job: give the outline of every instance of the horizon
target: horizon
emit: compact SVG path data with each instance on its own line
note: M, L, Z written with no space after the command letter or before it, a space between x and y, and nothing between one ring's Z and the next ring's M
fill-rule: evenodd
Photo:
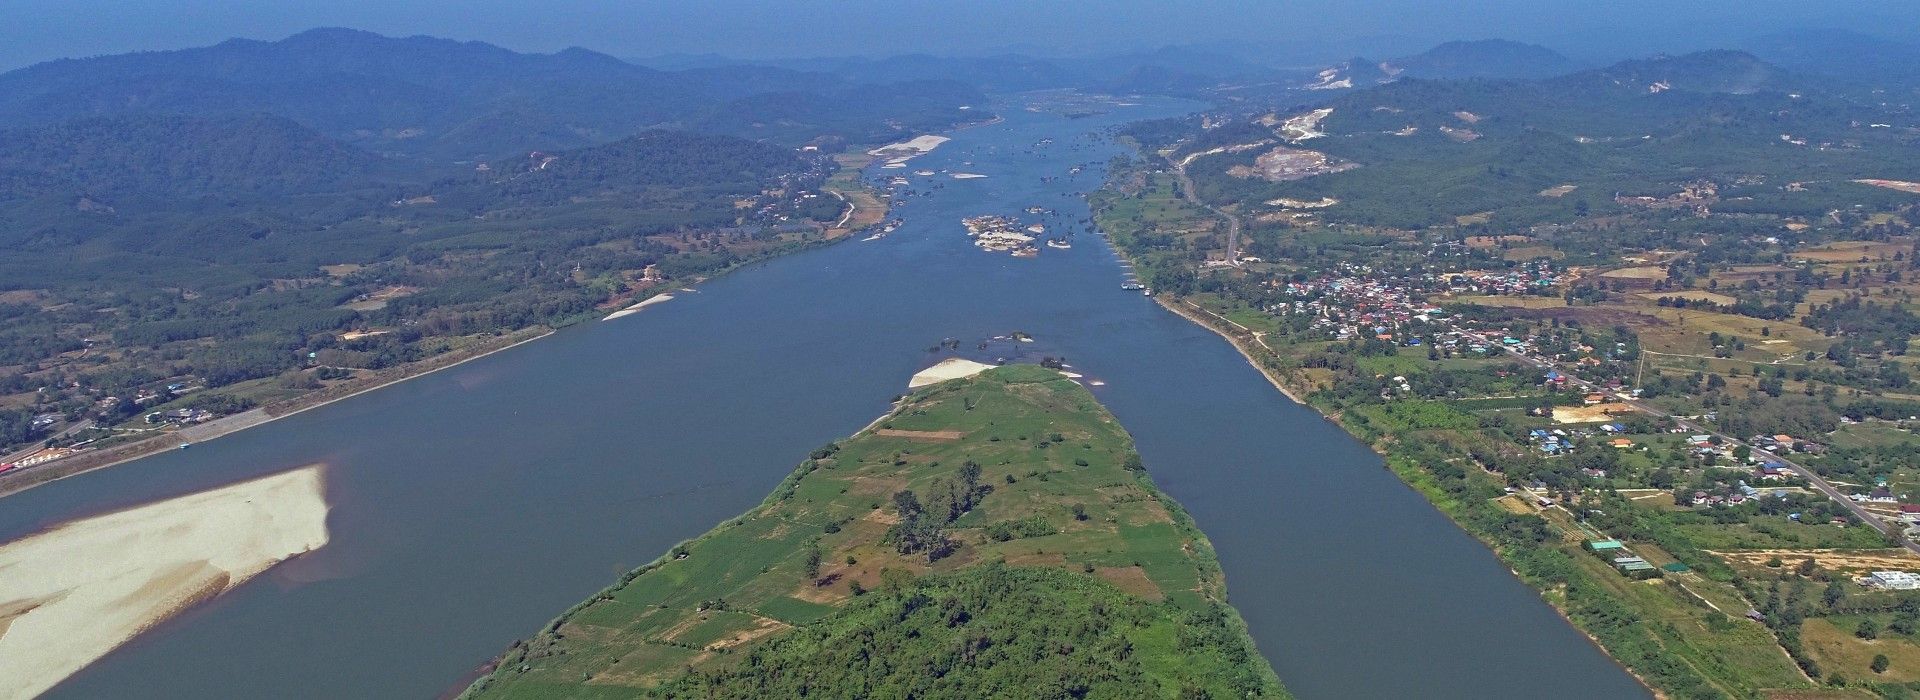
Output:
M1920 25L1920 6L1883 0L1864 0L1810 11L1786 0L1719 1L1677 9L1647 0L1597 7L1565 0L1541 3L1492 0L1470 8L1432 8L1410 0L1371 3L1362 11L1328 0L1257 4L1207 0L1174 10L1135 0L1103 4L1080 1L1035 7L1005 2L971 4L964 10L936 6L903 8L875 0L844 1L826 18L839 25L827 41L810 43L821 9L747 0L728 0L702 5L657 2L623 6L599 0L563 0L539 12L488 2L476 13L467 5L410 3L404 6L357 0L320 7L281 5L235 7L227 0L202 0L128 7L95 1L23 0L26 20L0 27L0 72L54 60L207 47L234 38L274 41L317 28L350 28L392 37L422 36L487 43L523 53L552 53L576 46L635 62L665 57L714 55L744 62L903 55L974 56L1017 54L1056 59L1119 55L1174 47L1226 52L1276 65L1308 65L1360 55L1381 58L1410 54L1452 40L1501 39L1544 46L1583 63L1603 63L1630 57L1714 48L1736 48L1744 40L1791 30L1840 30L1893 39L1892 27ZM943 27L938 36L898 28L914 13L921 25ZM1046 38L1006 33L1023 25L1061 29ZM1637 26L1629 19L1657 12L1664 21ZM105 15L116 22L87 21Z

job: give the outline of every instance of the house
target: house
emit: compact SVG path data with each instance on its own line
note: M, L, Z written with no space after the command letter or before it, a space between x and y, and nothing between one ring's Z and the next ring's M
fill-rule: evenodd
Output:
M1913 590L1920 589L1920 576L1910 572L1886 571L1877 571L1872 573L1861 582L1865 585L1874 586L1889 590Z
M1583 405L1589 406L1601 404L1607 399L1603 394L1593 393L1583 397Z
M1634 577L1646 577L1658 575L1658 569L1638 556L1634 557L1622 557L1614 559L1614 564L1623 574Z
M1615 438L1608 443L1613 447L1623 449L1627 449L1633 447L1634 444L1632 440L1627 438Z

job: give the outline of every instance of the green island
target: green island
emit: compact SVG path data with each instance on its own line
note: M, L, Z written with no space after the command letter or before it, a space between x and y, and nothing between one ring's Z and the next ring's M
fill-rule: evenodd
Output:
M1210 544L1182 508L1153 486L1126 432L1086 389L1049 368L1014 364L927 387L902 399L892 412L855 436L815 450L761 505L633 571L510 649L465 698L701 697L1287 697L1226 598L1224 581Z

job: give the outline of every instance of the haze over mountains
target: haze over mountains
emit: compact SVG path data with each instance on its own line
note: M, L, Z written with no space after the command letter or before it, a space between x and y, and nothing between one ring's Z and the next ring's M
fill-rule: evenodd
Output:
M673 71L652 70L579 48L552 54L521 54L487 44L422 37L392 38L346 29L317 29L272 42L236 39L203 48L50 62L0 75L0 119L9 124L43 124L80 117L159 113L205 115L262 112L292 119L320 133L369 150L440 159L496 157L517 151L573 147L611 140L649 127L701 127L759 138L792 138L794 127L863 139L951 122L956 107L984 99L973 87L948 83L897 83L867 86L833 75L754 66L733 66ZM835 110L807 109L809 103L834 103Z

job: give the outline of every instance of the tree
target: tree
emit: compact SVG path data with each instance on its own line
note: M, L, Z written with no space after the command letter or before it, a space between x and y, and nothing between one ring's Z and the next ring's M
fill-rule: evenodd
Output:
M1856 629L1855 634L1858 638L1869 640L1877 639L1880 631L1880 625L1871 618L1867 618L1862 620Z
M805 563L805 575L809 578L813 578L819 575L821 565L823 557L823 553L819 546L815 545L809 548Z
M1873 657L1870 668L1876 674L1884 673L1890 667L1890 662L1887 656L1883 654L1877 654Z

